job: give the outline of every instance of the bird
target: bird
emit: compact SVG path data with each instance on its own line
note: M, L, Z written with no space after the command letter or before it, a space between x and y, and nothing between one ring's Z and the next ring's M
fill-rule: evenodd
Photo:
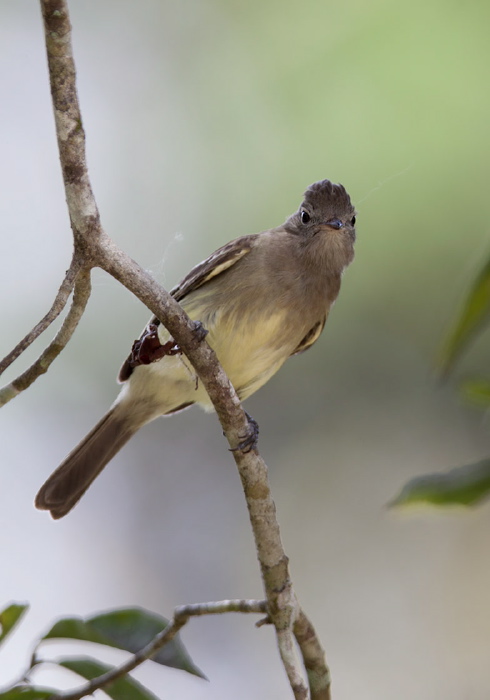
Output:
M170 293L181 305L191 319L202 324L208 344L212 347L241 400L248 398L269 380L289 357L306 351L317 341L322 332L330 310L339 294L343 272L354 258L356 211L344 186L325 179L309 186L299 207L281 226L232 240L195 266ZM214 408L204 387L162 323L153 316L120 369L118 379L123 385L118 397L105 415L71 452L40 488L35 500L37 509L48 510L54 519L62 518L72 509L105 466L141 427L159 417L176 413L196 403L209 412Z

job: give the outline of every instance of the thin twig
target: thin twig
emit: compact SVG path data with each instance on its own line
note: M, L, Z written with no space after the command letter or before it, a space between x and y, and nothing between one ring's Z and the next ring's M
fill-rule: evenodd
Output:
M83 697L93 694L96 690L106 687L111 683L124 676L146 661L152 658L163 647L173 639L179 631L188 621L192 617L207 615L220 614L231 612L248 613L257 613L261 614L267 611L267 600L226 600L222 601L180 606L175 609L172 621L144 647L123 664L107 672L72 691L51 696L50 700L79 700Z
M0 407L29 387L38 377L46 372L51 364L64 348L72 336L83 314L91 292L90 270L80 272L76 280L72 303L69 311L61 327L53 340L40 356L26 371L0 390Z
M300 667L298 660L294 643L294 637L291 629L277 630L277 641L280 654L295 700L309 700L309 695L308 688L300 671Z
M233 599L214 602L203 603L178 606L174 611L174 617L178 619L185 618L186 622L188 618L206 615L220 614L233 612L242 613L263 613L267 612L267 600L245 599Z
M25 337L18 343L16 347L1 360L0 365L0 375L39 337L59 315L64 308L73 288L77 276L81 267L82 261L80 257L75 255L60 287L49 311Z

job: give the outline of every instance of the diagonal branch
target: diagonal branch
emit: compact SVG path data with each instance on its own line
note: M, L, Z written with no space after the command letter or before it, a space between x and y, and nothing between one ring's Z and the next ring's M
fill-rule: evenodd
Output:
M222 601L182 606L175 609L173 618L166 627L145 646L124 663L117 667L92 680L75 690L64 693L60 693L50 698L50 700L79 700L83 697L93 694L96 690L106 687L111 683L127 674L157 654L159 650L172 640L191 617L226 613L230 612L249 613L264 613L267 609L267 600L226 600Z
M38 323L17 345L0 363L0 375L41 335L58 316L64 308L69 297L73 289L74 283L82 264L82 260L80 256L75 255L55 298L51 308L48 312Z
M91 292L90 270L80 271L76 280L71 308L58 332L53 340L36 361L22 374L0 390L0 406L4 405L10 400L26 389L41 375L46 373L52 363L68 343L74 332L83 314Z

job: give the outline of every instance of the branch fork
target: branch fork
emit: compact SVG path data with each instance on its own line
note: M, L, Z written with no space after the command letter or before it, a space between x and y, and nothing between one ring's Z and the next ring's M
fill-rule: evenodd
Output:
M49 73L59 152L74 244L73 260L49 312L0 364L0 374L59 316L73 291L72 305L58 334L32 367L0 391L0 405L19 394L44 372L70 339L83 313L90 294L90 269L98 266L116 279L147 306L170 332L174 345L187 356L211 398L238 468L248 508L267 601L247 602L251 610L244 610L243 600L235 609L244 612L267 612L267 618L275 627L280 654L295 700L330 700L330 680L323 650L313 627L299 605L290 580L288 561L281 541L275 506L269 487L266 465L256 449L241 450L241 436L249 434L249 422L233 387L205 339L196 338L196 328L177 302L142 268L114 243L102 228L86 165L85 139L76 86L76 75L71 43L71 28L66 0L40 0L44 24ZM222 612L219 602L196 607L186 606L177 609L172 622L159 639L150 644L161 646L192 616ZM58 696L64 700L80 698L114 679L105 674L77 692ZM152 654L149 645L124 666L122 673L126 673ZM301 664L295 651L298 647L302 660ZM306 670L307 682L302 673Z

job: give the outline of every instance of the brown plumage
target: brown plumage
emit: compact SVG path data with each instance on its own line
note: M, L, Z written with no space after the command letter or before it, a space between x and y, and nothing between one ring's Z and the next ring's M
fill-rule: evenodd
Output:
M306 350L314 344L323 330L329 311L339 292L342 272L354 258L355 212L344 186L324 180L310 186L300 207L282 226L258 234L243 236L228 243L194 268L171 293L181 304L191 318L201 322L208 332L207 338L241 398L247 398L268 380L290 356ZM147 364L135 362L134 351L121 367L119 379L125 385L108 413L68 456L42 487L36 497L36 507L49 510L54 518L61 518L74 506L103 468L140 427L159 416L173 413L195 403L210 411L213 406L201 383L197 382L189 363L181 355L167 355ZM169 333L154 317L139 343L151 348L158 344L172 346Z

